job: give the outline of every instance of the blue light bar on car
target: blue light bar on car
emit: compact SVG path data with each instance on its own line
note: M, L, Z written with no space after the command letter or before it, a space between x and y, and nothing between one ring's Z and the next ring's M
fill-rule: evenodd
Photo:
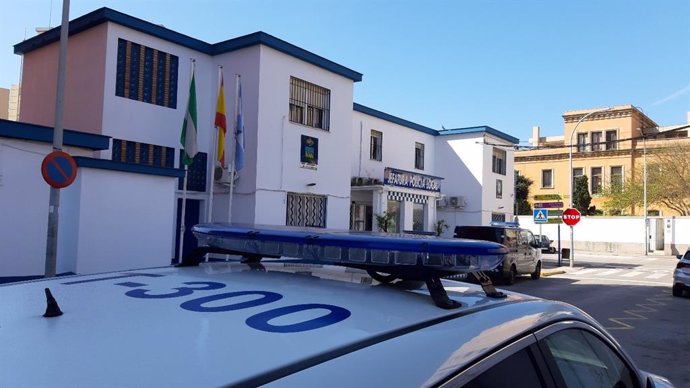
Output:
M336 231L324 229L230 224L200 224L191 228L200 246L210 247L244 255L264 257L283 257L327 264L399 268L404 267L408 268L417 267L462 273L492 270L502 262L507 250L504 246L492 242L461 239L450 239L417 235L346 231Z

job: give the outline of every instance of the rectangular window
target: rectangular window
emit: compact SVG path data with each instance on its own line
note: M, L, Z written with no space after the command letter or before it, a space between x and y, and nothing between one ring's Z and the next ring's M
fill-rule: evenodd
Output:
M553 188L553 170L549 169L550 170L542 170L542 182L541 187L544 188Z
M391 233L397 233L401 232L400 227L400 219L401 201L389 200L387 202L387 214L392 216L390 223L386 232Z
M502 175L506 175L506 151L498 148L494 148L492 158L492 171Z
M372 129L370 137L370 160L382 161L382 141L383 133Z
M315 227L326 228L326 222L327 196L297 193L287 193L286 212L286 226Z
M492 213L491 217L491 221L494 222L505 222L506 220L505 213Z
M496 198L502 198L502 180L498 179L496 181Z
M584 175L584 169L582 168L573 168L572 176L573 178L572 187L574 188L576 185L577 180Z
M118 39L118 46L116 68L116 83L115 88L116 96L149 103L175 109L177 100L178 66L179 60L177 56L122 39Z
M415 143L415 168L421 170L425 169L424 168L424 144L420 143Z
M606 131L606 150L616 150L618 145L617 138L617 131L615 130L608 130L610 131Z
M326 130L329 131L330 115L330 90L291 76L290 81L289 120L292 122Z
M598 151L602 150L602 132L592 132L591 135L591 150L594 151Z
M578 133L577 136L577 151L579 152L583 152L587 151L587 145L586 147L587 139L587 134L585 133Z
M193 159L192 164L188 166L187 177L187 184L186 189L189 191L206 192L207 165L207 154L202 152L198 152ZM181 176L178 181L178 190L183 190L184 186L184 180ZM178 166L183 166L182 160L183 156L183 152L181 149L178 158L179 162Z
M603 176L603 171L602 167L591 167L591 194L597 194L601 193Z
M413 203L413 231L424 231L424 221L425 205L422 203Z
M128 141L120 139L112 139L112 152L111 159L115 161L138 164L153 166L174 168L174 157L175 151L173 147L168 147L138 142Z
M621 166L611 166L610 169L610 184L613 189L619 189L622 187L623 181L623 167Z

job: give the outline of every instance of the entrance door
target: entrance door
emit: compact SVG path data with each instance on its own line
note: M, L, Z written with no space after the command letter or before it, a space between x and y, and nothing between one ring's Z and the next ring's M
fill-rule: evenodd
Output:
M186 201L185 216L185 230L183 242L183 257L189 253L198 246L196 239L191 231L193 226L199 223L200 217L201 200L187 199ZM179 263L180 228L180 223L182 208L182 199L178 197L177 204L176 231L175 249L172 262L173 263Z

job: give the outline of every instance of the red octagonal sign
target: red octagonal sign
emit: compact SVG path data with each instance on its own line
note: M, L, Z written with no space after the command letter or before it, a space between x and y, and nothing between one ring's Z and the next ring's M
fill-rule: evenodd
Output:
M581 214L577 209L573 208L569 208L565 210L564 210L562 215L562 219L564 223L570 226L574 226L575 225L579 222L581 218Z

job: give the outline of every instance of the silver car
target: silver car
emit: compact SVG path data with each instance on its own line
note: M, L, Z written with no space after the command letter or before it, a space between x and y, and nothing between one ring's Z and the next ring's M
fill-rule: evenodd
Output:
M678 263L674 272L673 281L673 286L672 290L673 296L682 296L685 291L690 291L690 248L688 248L684 255L677 255L677 257L680 261Z

